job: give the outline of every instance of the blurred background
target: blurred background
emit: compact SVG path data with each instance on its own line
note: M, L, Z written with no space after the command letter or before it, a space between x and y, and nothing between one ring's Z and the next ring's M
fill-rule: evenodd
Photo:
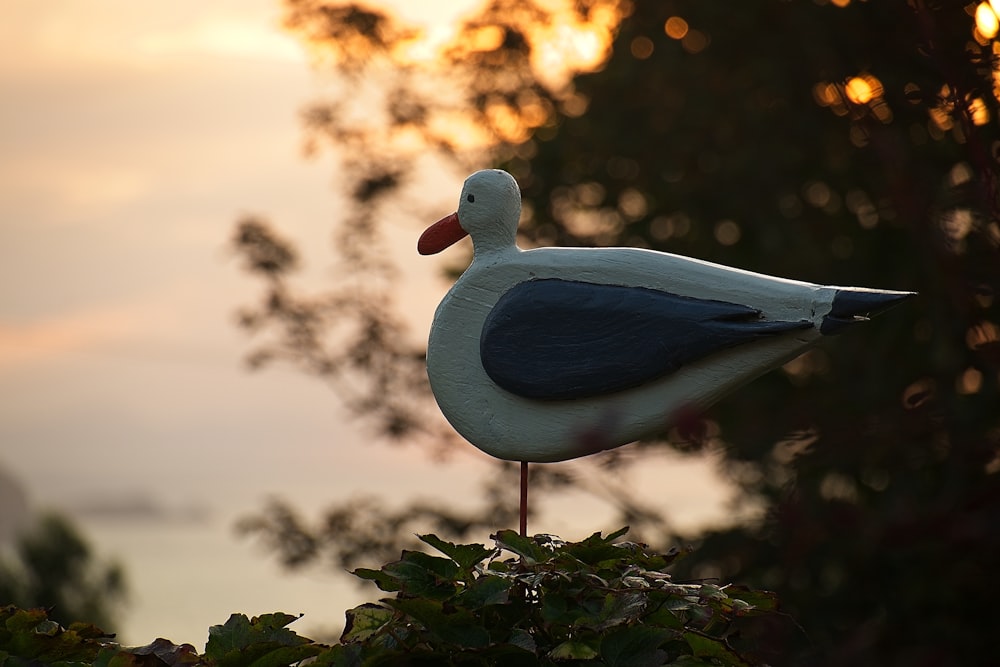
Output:
M286 367L252 375L245 366L248 338L237 326L237 309L254 298L257 288L242 272L230 244L237 218L251 212L273 217L300 246L303 285L321 287L334 279L331 234L343 206L334 159L305 159L301 109L331 88L330 76L316 71L304 45L282 26L282 4L276 0L177 2L155 7L114 0L41 4L15 0L4 5L0 83L0 273L0 539L10 553L18 535L48 510L68 516L99 562L118 561L129 593L113 624L124 644L145 644L159 636L203 647L209 625L224 622L230 613L305 612L301 632L339 626L346 609L377 593L358 589L340 569L288 576L254 541L237 536L235 524L274 496L315 512L334 500L386 493L400 501L446 489L459 498L470 495L489 467L473 448L444 468L413 448L362 447L372 435L354 421L325 385ZM413 257L419 222L391 218L391 251L401 267L413 342L421 341L437 302L448 286L437 265ZM432 28L448 26L474 3L440 2L409 9L410 17ZM708 508L693 505L690 523L724 513L725 487L708 473ZM445 177L427 197L444 212L457 196L456 179ZM692 460L677 472L677 479L709 467Z
M815 349L700 414L689 415L651 441L571 463L534 467L531 530L576 538L630 524L632 537L656 546L693 545L675 576L718 579L774 589L794 623L756 628L770 664L989 665L995 564L1000 556L1000 176L1000 5L995 2L815 0L744 3L621 0L351 3L311 0L176 3L158 9L106 0L42 8L20 1L5 6L0 178L0 258L4 293L0 308L0 527L5 541L0 596L26 600L26 572L49 551L89 565L62 570L109 595L105 619L127 644L163 637L202 646L208 627L235 613L304 612L300 633L335 631L345 609L378 592L356 588L343 571L392 559L419 531L478 542L516 519L516 472L456 440L436 412L423 377L422 343L435 305L468 259L467 244L434 261L415 257L412 244L424 225L450 212L465 174L498 165L517 176L524 198L520 244L647 246L795 279L920 291L920 298Z

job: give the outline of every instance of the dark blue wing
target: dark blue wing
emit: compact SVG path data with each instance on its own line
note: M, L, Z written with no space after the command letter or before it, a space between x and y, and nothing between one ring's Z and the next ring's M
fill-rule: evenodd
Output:
M715 352L761 338L813 326L807 321L761 321L760 312L747 306L719 301L691 298L652 289L606 285L556 279L540 279L520 283L501 296L485 320L480 340L481 361L487 374L499 387L523 397L544 400L575 399L607 394L635 387L663 376Z

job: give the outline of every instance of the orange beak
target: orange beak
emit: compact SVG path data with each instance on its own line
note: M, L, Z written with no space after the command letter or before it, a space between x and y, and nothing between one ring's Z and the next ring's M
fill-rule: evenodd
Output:
M418 252L422 255L428 255L440 252L465 237L468 233L460 226L457 212L443 218L426 229L419 238L417 246Z

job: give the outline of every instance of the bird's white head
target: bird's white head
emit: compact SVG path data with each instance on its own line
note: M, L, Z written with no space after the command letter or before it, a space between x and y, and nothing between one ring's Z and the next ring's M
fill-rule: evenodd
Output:
M440 252L468 234L472 237L476 254L514 247L521 206L520 190L514 178L503 170L490 169L476 172L466 179L462 191L457 212L447 216L425 230L418 242L418 251L425 255Z

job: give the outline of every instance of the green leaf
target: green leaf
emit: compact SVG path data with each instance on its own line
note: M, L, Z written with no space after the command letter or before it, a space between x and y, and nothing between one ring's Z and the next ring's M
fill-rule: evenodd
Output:
M456 579L459 573L458 565L452 559L436 557L420 552L404 551L401 560L386 565L381 569L384 573L396 579L402 592L410 596L437 599L447 599L456 593L457 589Z
M454 561L449 558L443 558L416 551L403 551L403 557L395 564L415 565L442 578L452 580L459 572L458 566Z
M670 630L636 625L618 629L605 636L601 643L600 654L607 667L656 667L663 664L668 654L659 648L664 642L676 637L676 633Z
M512 570L510 562L494 560L488 564L487 569L488 571L500 573L508 573Z
M393 611L375 603L365 603L346 612L346 626L340 638L342 642L362 642L367 640L375 634L391 621L394 615Z
M93 624L81 622L74 622L69 625L68 630L74 632L83 639L112 639L115 635L107 632Z
M647 615L643 619L643 623L648 626L652 626L671 629L680 629L684 627L684 623L676 612L668 608L663 607Z
M366 568L357 568L352 573L359 578L374 581L378 588L387 592L395 592L400 590L400 585L398 579L385 573L380 570L374 570Z
M670 663L669 663L671 667L716 667L717 663L706 661L691 655L681 655L676 659Z
M716 585L710 584L703 584L700 589L698 594L703 599L713 600L718 601L727 599L729 597L722 588Z
M534 654L537 654L537 643L530 633L523 629L518 628L513 630L510 637L507 642L524 650L529 651Z
M0 650L7 654L5 661L11 664L41 663L46 664L91 664L102 649L102 645L97 641L71 630L66 630L57 623L49 619L44 609L23 610L10 605L0 609Z
M437 549L449 557L464 570L469 570L496 552L494 550L488 549L483 545L478 543L457 545L443 540L432 534L417 536L425 543Z
M360 644L346 645L342 645L338 644L328 648L315 657L313 661L309 663L311 667L360 667L362 663L362 648Z
M488 631L466 610L458 610L447 614L439 601L413 598L414 599L393 599L384 601L387 605L404 613L419 623L429 632L446 642L469 648L479 648L488 645L490 640Z
M699 633L688 631L683 634L695 657L702 658L709 658L719 661L728 667L751 667L748 663L722 640Z
M532 565L549 560L552 556L552 552L540 545L530 538L522 536L513 530L501 530L492 536L498 546L518 555L527 565Z
M232 614L224 625L211 626L205 652L205 657L217 662L221 667L251 665L255 667L274 667L307 658L319 652L322 648L315 646L303 646L312 642L284 627L299 617L281 613L274 613L248 619L244 614ZM288 648L299 648L295 651L287 651Z
M608 537L603 537L599 531L580 542L567 545L565 552L582 562L592 565L607 562L611 562L627 557L629 552L611 542L627 532L627 527L611 533Z
M630 530L630 526L625 526L609 534L604 540L608 542L611 542L624 535Z
M509 599L509 591L513 583L510 579L497 576L483 575L473 582L460 596L460 602L466 609L476 610L489 605L506 604Z
M578 604L570 604L565 596L554 591L550 591L545 594L543 598L540 612L542 619L549 623L568 625L572 625L586 613Z
M315 656L323 651L323 647L316 644L311 644L300 646L286 646L273 649L249 663L249 667L284 667L297 664L304 660ZM241 662L237 665L247 664Z
M160 638L145 646L117 650L107 663L107 667L125 667L129 665L148 665L152 663L151 658L159 664L175 667L186 665L199 665L201 661L194 647L189 644L176 645L165 639Z
M775 611L778 607L778 600L776 594L772 592L755 590L742 586L735 585L727 587L726 591L731 598L744 601L752 606L755 611Z
M640 592L623 592L621 593L608 593L605 597L604 603L596 625L597 630L603 630L639 618L646 609L646 595Z
M583 642L570 640L563 642L555 647L548 653L549 657L558 660L563 659L567 660L572 659L590 659L598 657L598 653L594 648Z
M32 630L34 633L51 637L54 637L63 632L63 628L56 622L50 619L46 619L35 626Z
M540 663L538 657L532 652L511 644L499 644L491 646L484 650L476 652L476 657L466 663L457 660L455 664L482 665L499 665L503 667L539 667Z

